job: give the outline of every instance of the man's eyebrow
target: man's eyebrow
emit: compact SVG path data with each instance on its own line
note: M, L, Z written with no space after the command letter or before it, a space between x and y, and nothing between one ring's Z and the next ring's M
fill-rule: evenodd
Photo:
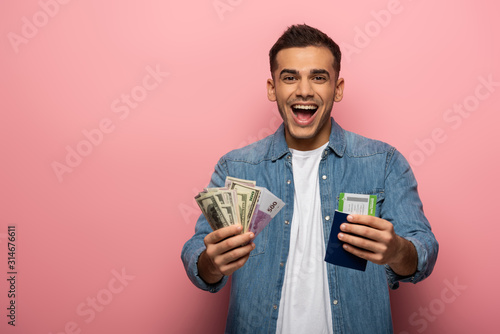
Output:
M312 69L310 72L310 74L325 74L330 78L329 72L327 70L323 69Z
M280 77L283 73L294 74L298 74L298 71L297 70L289 69L283 69L280 73Z
M328 71L324 69L312 69L311 71L310 69L310 74L326 74L330 79L330 75ZM280 76L285 73L296 75L300 73L296 70L292 69L288 69L284 68L280 73Z

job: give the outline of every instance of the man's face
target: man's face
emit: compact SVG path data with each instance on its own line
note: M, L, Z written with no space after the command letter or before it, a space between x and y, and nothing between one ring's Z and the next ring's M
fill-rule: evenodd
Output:
M319 147L328 142L331 129L330 117L333 103L341 101L343 95L344 81L341 77L336 81L336 74L333 68L334 58L329 48L309 46L302 48L290 48L279 51L276 57L277 66L272 78L267 80L268 100L277 102L278 108L285 125L286 140L289 147L300 150L312 150Z

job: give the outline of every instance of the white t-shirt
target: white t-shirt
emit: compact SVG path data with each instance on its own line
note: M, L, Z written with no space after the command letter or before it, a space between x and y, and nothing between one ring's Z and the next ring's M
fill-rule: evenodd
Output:
M291 225L290 245L281 297L276 333L282 333L286 334L295 333L315 334L332 333L332 321L326 265L324 259L325 253L319 185L319 165L322 153L327 144L319 148L311 151L300 151L289 149L292 153L292 162L295 191L294 198L294 212Z

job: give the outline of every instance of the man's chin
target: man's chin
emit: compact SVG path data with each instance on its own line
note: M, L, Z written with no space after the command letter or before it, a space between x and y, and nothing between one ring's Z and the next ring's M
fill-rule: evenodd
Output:
M289 138L298 143L301 142L307 142L314 139L316 135L316 134L311 128L307 131L296 131L292 129L292 131L288 131Z
M306 126L298 124L297 125L294 121L292 124L289 124L289 131L292 136L298 139L308 139L313 138L316 134L317 136L317 126L314 124L310 124Z

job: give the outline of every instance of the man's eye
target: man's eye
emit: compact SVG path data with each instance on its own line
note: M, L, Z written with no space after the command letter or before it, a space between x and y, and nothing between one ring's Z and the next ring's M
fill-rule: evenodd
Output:
M326 79L325 77L321 76L315 76L313 79L313 80L318 81L325 81Z
M295 77L291 76L285 76L287 77L283 77L283 81L294 81L295 79Z

